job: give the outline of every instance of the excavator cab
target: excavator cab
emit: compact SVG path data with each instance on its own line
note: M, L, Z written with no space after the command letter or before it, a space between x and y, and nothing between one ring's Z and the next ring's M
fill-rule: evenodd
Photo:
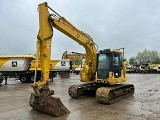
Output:
M98 102L107 104L111 104L134 93L134 85L132 84L119 84L126 81L126 75L125 64L123 61L124 56L120 49L110 50L111 49L107 49L103 50L100 50L98 54L97 55L97 68L96 66L97 74L97 84L104 84L96 90L96 98Z
M121 71L123 67L122 66L122 54L121 52L111 51L110 49L107 49L99 51L99 53L97 55L97 78L100 79L105 79L109 78L109 72L113 72L115 76L115 78L117 78L121 76Z
M104 49L106 50L101 50L97 53L96 66L96 78L94 82L85 83L77 85L78 84L70 86L69 91L69 95L74 98L80 98L87 95L95 95L98 102L106 104L111 104L124 98L128 96L133 95L134 91L134 85L132 84L119 84L126 81L126 75L125 64L123 61L123 54L120 50L120 49L111 50L109 49Z

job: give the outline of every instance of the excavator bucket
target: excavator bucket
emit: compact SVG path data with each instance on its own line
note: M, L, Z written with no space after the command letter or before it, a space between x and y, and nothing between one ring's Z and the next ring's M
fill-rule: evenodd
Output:
M40 96L35 96L34 92L33 94L32 92L29 103L32 108L36 110L41 111L43 112L57 117L63 115L63 114L67 114L71 112L63 105L63 104L60 99L52 96L53 95L53 91L51 91L49 89L41 91Z

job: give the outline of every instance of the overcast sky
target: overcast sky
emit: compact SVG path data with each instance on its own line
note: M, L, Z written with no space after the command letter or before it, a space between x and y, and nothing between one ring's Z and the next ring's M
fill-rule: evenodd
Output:
M82 31L90 35L98 46L99 50L101 49L110 48L112 49L117 48L125 48L125 55L128 60L131 57L135 57L139 51L143 51L145 48L149 50L157 50L160 54L160 0L87 0L46 0L49 6L72 23L75 26ZM42 0L1 0L0 7L0 54L16 55L21 54L35 54L36 50L37 32L38 34L39 24L37 8L39 3L45 2ZM54 28L54 34L52 40L52 59L60 59L64 51L77 52L85 53L85 49L73 40L58 31Z

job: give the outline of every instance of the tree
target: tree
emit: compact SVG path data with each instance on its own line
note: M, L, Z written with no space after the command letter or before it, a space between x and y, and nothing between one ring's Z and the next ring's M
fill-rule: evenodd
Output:
M160 64L160 58L156 58L154 62L152 63L159 64Z
M129 60L129 64L133 65L137 65L137 62L135 57L131 57Z
M125 58L123 58L123 62L126 62L128 60Z
M160 64L160 57L157 51L155 50L151 50L153 51L145 49L141 52L138 52L137 56L135 58L133 57L129 59L130 64L136 64L134 63L139 64L151 63Z

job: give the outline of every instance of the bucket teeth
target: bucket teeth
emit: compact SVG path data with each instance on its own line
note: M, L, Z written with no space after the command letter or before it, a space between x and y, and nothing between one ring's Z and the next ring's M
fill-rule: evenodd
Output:
M51 94L47 94L51 92L49 91L43 90L40 95L41 96L34 96L36 95L32 93L30 99L29 103L32 108L36 110L42 111L43 112L57 117L63 115L63 114L67 114L71 112L63 105L63 104L60 99L55 97L51 96Z

